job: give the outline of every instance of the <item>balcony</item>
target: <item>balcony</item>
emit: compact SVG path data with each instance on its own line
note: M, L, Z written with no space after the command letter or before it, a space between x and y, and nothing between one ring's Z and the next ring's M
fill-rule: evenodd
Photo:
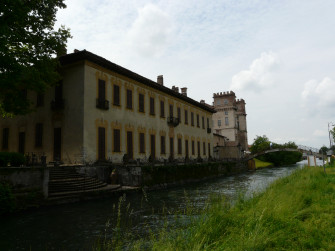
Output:
M171 117L171 116L167 118L167 123L169 126L173 126L174 127L178 126L180 122L179 118L173 117Z
M211 132L211 128L207 128L207 133L210 134Z
M64 108L64 99L54 99L56 100L52 100L51 103L51 109L55 111L59 110L63 110Z
M96 99L96 108L106 110L110 109L109 108L109 101L104 99Z

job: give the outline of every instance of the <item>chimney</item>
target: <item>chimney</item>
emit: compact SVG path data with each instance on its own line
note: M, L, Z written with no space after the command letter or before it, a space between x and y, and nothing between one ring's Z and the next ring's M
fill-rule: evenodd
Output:
M181 87L181 94L185 96L187 96L187 87L183 87L182 89Z
M179 93L179 87L173 86L172 85L172 90L178 93Z
M157 78L157 82L158 84L163 86L163 75L158 75Z
M200 100L201 105L202 104L205 104L205 100Z

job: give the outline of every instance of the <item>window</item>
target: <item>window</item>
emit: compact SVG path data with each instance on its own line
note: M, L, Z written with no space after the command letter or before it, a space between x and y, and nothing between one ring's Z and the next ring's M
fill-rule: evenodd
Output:
M144 95L140 93L139 96L139 112L145 113L144 112Z
M173 105L169 105L169 116L172 117L173 117Z
M180 123L181 121L181 110L179 106L177 109L177 117L179 121Z
M202 118L202 128L205 129L205 121L203 115Z
M217 105L220 105L220 100L217 100Z
M37 94L36 105L38 107L40 107L44 105L44 94L43 93L39 93Z
M160 101L160 117L164 118L165 117L164 108L164 101Z
M121 143L120 136L120 130L118 129L113 129L113 152L120 152L120 141Z
M35 147L42 147L43 139L43 124L41 123L37 123L35 127Z
M209 118L207 118L207 128L210 128L209 122Z
M187 126L188 122L188 112L189 111L185 110L185 123Z
M193 139L191 145L192 143L192 155L195 155L195 147Z
M199 157L200 155L200 141L198 141L197 144L197 151Z
M150 97L150 115L155 115L155 111L154 98L152 97Z
M165 154L166 153L165 146L165 136L161 136L161 154Z
M133 105L132 107L132 90L127 89L126 94L126 106L128 109L132 109Z
M229 122L228 117L225 117L225 125L228 126L229 124Z
M118 106L120 106L120 87L117 85L113 85L113 105Z
M228 100L225 99L224 101L224 105L227 105L228 104Z
M197 123L197 127L200 127L199 114L196 115Z
M178 138L178 154L182 154L182 139L180 138Z
M139 147L140 151L138 152L142 153L145 153L145 134L143 133L139 133Z
M55 87L55 102L57 103L61 102L61 101L63 98L63 83L64 82L60 81L59 82ZM99 84L100 86L100 81Z
M9 128L3 128L2 137L2 148L3 150L8 149L9 141Z
M211 147L209 142L208 145L208 155L211 156Z
M218 120L218 125L220 128L221 124L221 120Z
M228 111L225 111L225 115L228 115Z
M203 155L206 155L206 144L207 143L203 142Z
M191 126L194 126L194 114L195 113L191 112Z
M98 99L100 100L104 100L106 99L105 92L105 81L100 79L98 81Z

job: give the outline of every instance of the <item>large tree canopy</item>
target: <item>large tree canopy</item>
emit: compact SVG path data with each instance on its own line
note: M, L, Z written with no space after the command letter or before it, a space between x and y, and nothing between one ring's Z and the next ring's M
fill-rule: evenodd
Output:
M51 85L55 84L59 79L59 75L57 71L58 61L55 56L62 52L66 47L67 40L70 36L70 31L63 26L55 32L54 27L56 19L56 13L59 8L65 8L64 0L2 0L0 3L0 115L16 114L24 114L30 111L30 104L26 97L26 91L34 91L37 93L42 93Z

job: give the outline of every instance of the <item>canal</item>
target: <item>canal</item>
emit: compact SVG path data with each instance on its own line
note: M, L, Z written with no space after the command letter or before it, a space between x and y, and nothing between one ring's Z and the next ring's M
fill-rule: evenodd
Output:
M107 237L112 233L108 229L108 222L113 223L117 214L119 198L108 198L71 204L42 208L0 218L0 250L87 250L91 249L95 241L106 233ZM162 226L166 215L163 211L168 212L170 219L174 220L173 211L181 211L191 204L201 209L206 203L210 194L223 194L229 201L233 201L242 193L250 196L255 192L261 191L278 178L289 175L294 170L303 166L307 162L300 162L295 165L275 168L262 169L255 172L249 172L233 176L213 179L208 181L166 190L152 191L145 194L141 193L128 194L123 200L123 205L120 210L125 215L131 215L124 222L132 221L125 230L130 232L137 236L145 236L148 231L154 231Z

